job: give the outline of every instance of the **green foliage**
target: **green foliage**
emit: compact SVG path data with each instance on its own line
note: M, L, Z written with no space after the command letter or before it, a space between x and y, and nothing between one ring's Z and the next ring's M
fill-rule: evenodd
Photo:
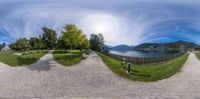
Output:
M69 47L70 46L72 50L72 47L77 47L87 49L89 46L88 42L87 44L88 41L86 37L81 30L77 28L74 24L67 24L64 28L63 32L62 30L62 35L61 40L62 38L61 43L62 41L65 47Z
M13 50L17 51L21 51L34 50L40 50L44 48L44 45L41 39L41 37L37 38L38 37L31 37L30 40L29 40L25 38L20 38L14 43L10 44L10 48Z
M200 53L195 53L198 59L200 60Z
M98 53L98 54L102 59L107 66L115 73L120 76L133 80L144 81L155 81L167 78L175 74L180 71L183 65L187 59L188 58L188 54L183 55L177 58L170 60L169 61L156 64L148 65L132 65L132 69L134 72L134 73L130 75L126 73L124 69L121 67L120 62L121 61L112 58L101 53Z
M27 65L37 62L38 59L39 61L40 57L41 57L47 53L47 51L37 51L35 52L31 52L24 54L20 56L18 56L13 53L0 53L0 61L4 63L14 67L23 65Z
M59 63L63 65L68 66L74 65L78 63L83 59L82 54L86 52L78 50L66 50L68 51L64 50L56 50L58 51L54 51L53 54L55 60ZM70 53L72 53L72 57L71 59Z
M57 35L55 31L55 30L45 27L42 28L43 31L42 40L45 47L46 48L51 49L55 48L57 40Z
M30 49L30 46L28 40L25 38L20 38L16 41L17 42L12 45L11 46L12 49L18 50L25 51Z
M33 50L50 49L70 49L72 50L73 48L78 49L89 49L89 42L87 38L80 29L79 29L73 24L67 24L64 28L62 32L60 37L57 40L57 36L56 31L50 28L44 27L42 29L43 33L41 37L41 34L38 39L38 37L31 37L30 40L29 40L25 38L20 38L14 43L10 44L11 49L18 51L25 51L30 49Z
M68 48L64 46L64 42L60 36L57 41L57 49L65 49Z
M35 37L31 37L33 38L30 38L29 42L31 50L35 50L42 49L43 45L42 41L41 40L41 39Z
M97 34L91 34L90 41L90 46L92 50L98 51L102 51L103 50L104 40L103 35L101 34L95 35Z
M89 43L88 39L84 39L81 45L80 44L81 49L89 49Z

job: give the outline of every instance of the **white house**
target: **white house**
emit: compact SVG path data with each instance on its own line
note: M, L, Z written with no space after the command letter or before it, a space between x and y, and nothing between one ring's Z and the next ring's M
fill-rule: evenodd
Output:
M3 52L10 52L11 50L9 46L8 45L4 46L1 50Z

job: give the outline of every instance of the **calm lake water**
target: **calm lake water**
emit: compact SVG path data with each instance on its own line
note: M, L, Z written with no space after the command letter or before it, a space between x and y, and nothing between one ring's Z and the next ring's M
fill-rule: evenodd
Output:
M124 51L120 50L122 51L118 50L110 50L109 53L110 53L123 56L138 57L161 57L170 55L178 53L177 51L167 51L163 52L157 51L133 51L135 50L128 51Z

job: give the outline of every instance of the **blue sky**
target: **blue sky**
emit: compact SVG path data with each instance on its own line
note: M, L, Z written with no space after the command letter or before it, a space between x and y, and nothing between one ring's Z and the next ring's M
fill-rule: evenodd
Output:
M88 37L92 33L102 33L104 36L106 44L111 45L123 44L134 45L147 42L169 42L173 41L182 40L191 41L200 44L200 1L198 0L159 0L86 0L82 1L78 0L0 0L0 43L4 42L8 43L13 42L20 37L33 37L38 36L41 32L41 27L46 26L50 27L56 30L59 36L60 32L65 24L76 24Z

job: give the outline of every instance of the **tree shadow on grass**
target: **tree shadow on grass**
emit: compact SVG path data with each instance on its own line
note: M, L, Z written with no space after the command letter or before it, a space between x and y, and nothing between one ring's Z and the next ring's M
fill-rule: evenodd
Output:
M73 55L67 54L64 54L56 56L56 60L71 60L76 59L82 57L80 54L71 54Z
M59 50L57 51L52 52L55 54L71 54L70 50ZM72 54L78 54L89 53L89 51L72 51Z
M136 75L146 77L151 77L151 75L147 73L142 73L138 71L130 69L134 72L131 74Z
M71 53L69 51L65 50L59 50L57 51L52 52L55 54L64 54Z
M35 57L17 57L18 63L20 65L29 65L35 63L38 59Z

